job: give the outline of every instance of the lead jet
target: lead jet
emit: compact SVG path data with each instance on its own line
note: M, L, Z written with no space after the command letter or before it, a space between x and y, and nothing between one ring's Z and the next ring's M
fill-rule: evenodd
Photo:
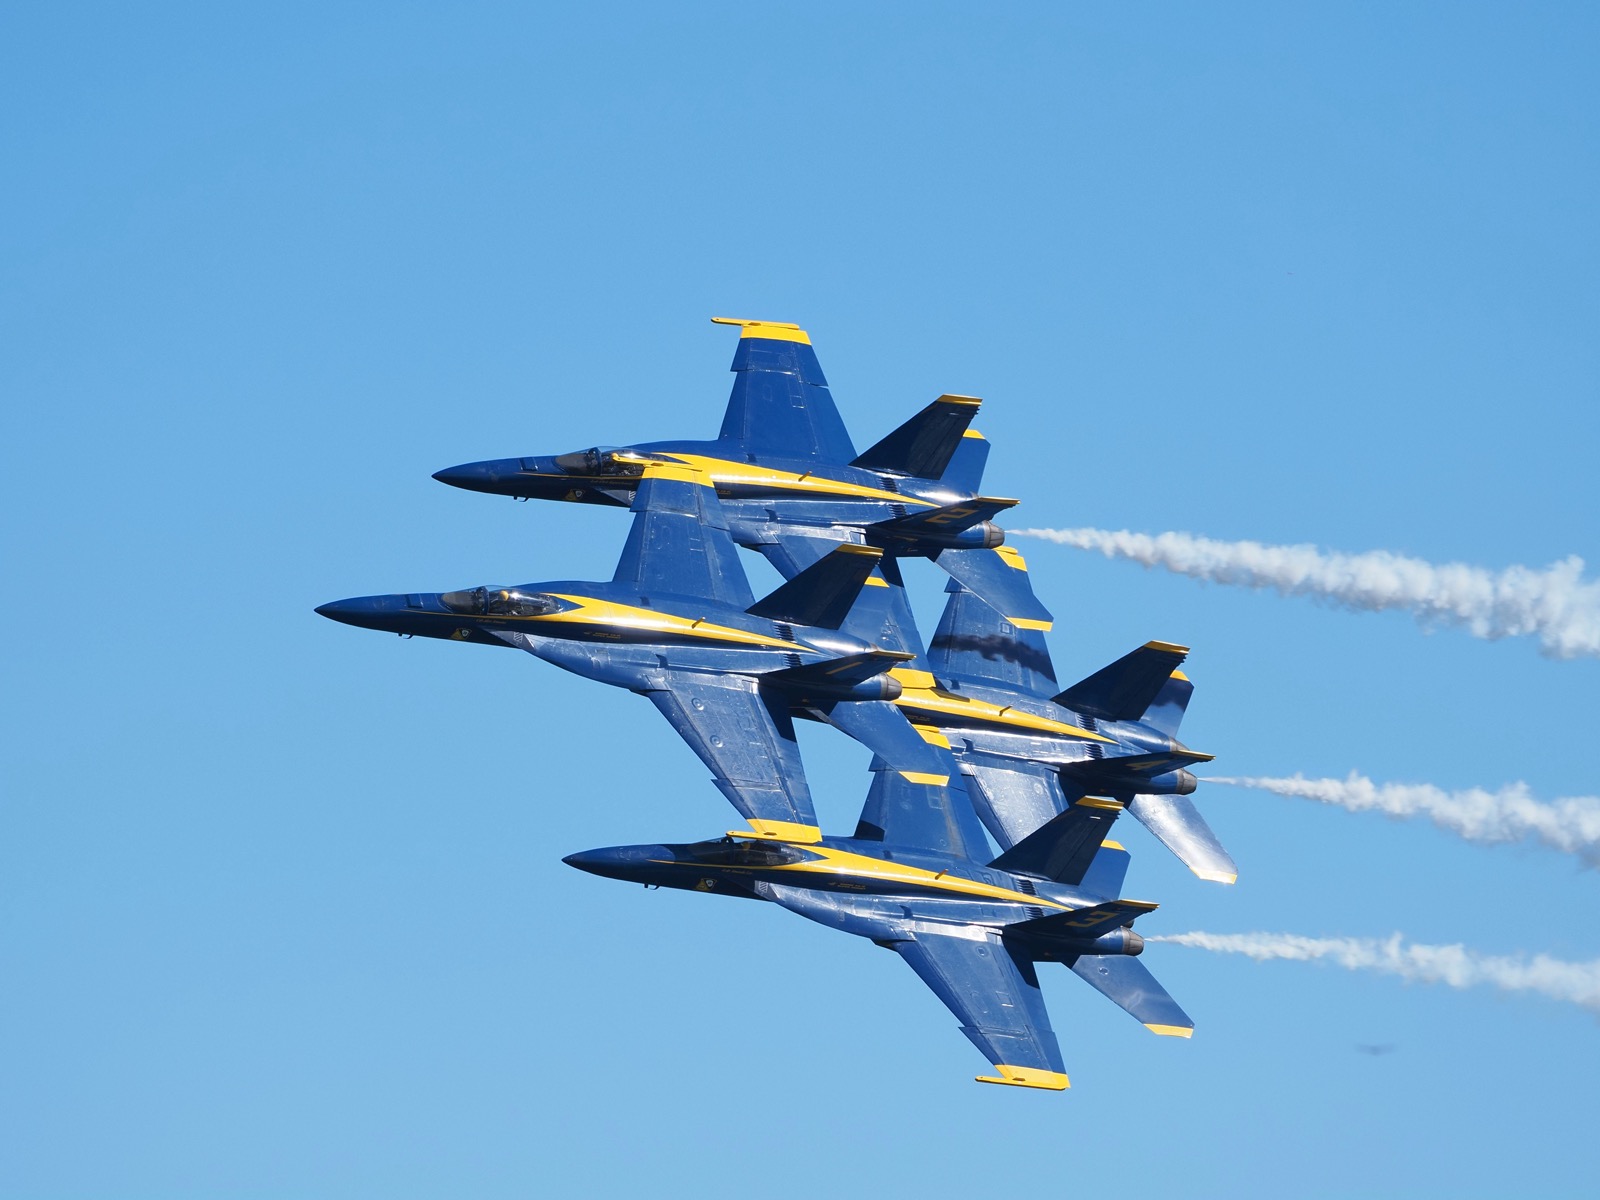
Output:
M821 835L795 741L793 715L828 721L869 747L910 779L944 782L952 769L946 756L923 741L888 703L900 687L885 671L911 656L877 646L870 636L884 625L876 607L855 604L863 590L888 594L881 580L868 580L882 552L866 546L844 545L760 601L754 600L710 482L689 467L645 462L633 499L634 521L611 583L560 581L446 592L357 597L320 606L317 613L353 626L523 650L574 673L646 695L712 771L720 789L760 835L814 841Z
M792 324L713 317L713 321L742 329L732 368L736 378L717 440L664 441L471 463L438 471L434 477L453 486L494 494L628 507L649 461L688 466L713 480L735 541L763 553L786 578L792 578L840 541L874 546L890 557L928 557L1022 628L1049 629L1052 616L1033 594L1019 556L1003 545L1004 534L992 519L1017 501L983 496L979 490L989 444L970 424L982 401L959 395L943 395L863 453L857 453L837 410L807 333Z
M1070 1083L1040 990L1036 963L1059 962L1159 1035L1190 1037L1194 1024L1137 958L1145 944L1131 924L1157 905L1119 898L1129 859L1124 848L1104 840L1122 806L1112 799L1085 796L990 862L987 840L958 781L949 786L913 784L890 770L878 770L853 838L826 837L808 844L729 836L690 844L615 847L573 854L563 861L590 873L645 884L770 901L821 924L866 938L899 954L958 1019L963 1032L995 1068L978 1081L1060 1091Z
M1214 756L1189 749L1176 736L1194 687L1180 668L1188 648L1153 640L1066 689L1059 688L1044 635L1011 622L953 580L929 654L924 656L899 588L887 594L893 616L882 644L917 657L890 672L902 687L894 702L929 742L951 748L982 820L1001 847L1009 847L1084 795L1106 795L1119 801L1201 879L1231 884L1237 880L1237 866L1188 797L1198 783L1188 768Z

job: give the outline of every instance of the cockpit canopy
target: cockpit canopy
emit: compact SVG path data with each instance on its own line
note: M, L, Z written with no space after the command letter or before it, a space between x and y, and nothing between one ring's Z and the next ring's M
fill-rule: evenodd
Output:
M678 847L681 862L684 854L694 862L707 865L755 868L783 866L818 857L788 845L768 842L737 840L730 837Z
M439 598L442 604L451 611L466 615L523 617L548 615L562 611L571 606L550 595L524 592L513 589L479 587L474 589L442 593Z
M594 447L589 449L554 456L554 461L559 468L569 474L584 476L628 476L637 477L643 473L643 462L629 461L618 457L620 450L616 447Z

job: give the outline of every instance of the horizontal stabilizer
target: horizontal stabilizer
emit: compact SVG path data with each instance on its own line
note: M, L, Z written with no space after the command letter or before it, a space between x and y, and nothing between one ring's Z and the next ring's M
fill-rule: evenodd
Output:
M776 686L793 693L802 699L811 696L820 699L844 699L858 690L860 685L915 657L912 653L879 650L856 654L768 673L758 677L762 686ZM883 695L863 695L867 699L892 699L899 685L893 680L884 679Z
M1036 876L1075 886L1081 882L1124 806L1115 800L1085 795L1074 804L995 859L990 865L999 870Z
M851 465L868 470L889 472L918 478L937 479L942 476L982 402L977 398L943 394L937 399L854 460Z
M1086 942L1130 925L1137 918L1157 908L1157 903L1119 899L1065 913L1053 914L1007 925L1004 930L1006 937L1019 937L1029 940L1047 941Z
M1180 795L1140 795L1133 797L1127 808L1198 877L1211 881L1231 884L1237 881L1238 867L1188 797Z
M917 511L904 516L875 523L864 528L866 534L873 539L905 541L930 540L942 544L958 541L954 536L982 522L991 520L1001 512L1015 506L1019 501L1005 498L977 497L970 500Z
M747 609L750 614L792 624L837 630L848 615L873 569L882 558L882 552L876 548L850 543L845 543Z
M1198 763L1211 761L1215 756L1195 751L1174 749L1169 751L1137 755L1128 755L1078 761L1062 766L1062 772L1092 791L1097 781L1107 785L1114 783L1135 784L1141 779L1147 780ZM1105 790L1115 791L1119 788L1107 786Z
M1140 719L1187 656L1188 648L1153 640L1053 697L1054 702L1076 712L1107 720L1135 721Z
M966 588L992 607L1011 624L1024 629L1049 631L1053 619L1051 613L1034 594L1022 555L1008 545L992 549L949 549L939 552L934 561Z
M1080 957L1070 966L1074 973L1155 1033L1167 1036L1190 1037L1195 1024L1138 958L1132 957L1097 955Z

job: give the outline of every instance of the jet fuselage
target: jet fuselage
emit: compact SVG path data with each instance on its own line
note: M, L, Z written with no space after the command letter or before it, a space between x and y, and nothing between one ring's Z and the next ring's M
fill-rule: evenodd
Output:
M862 529L924 510L976 499L978 495L943 482L803 459L763 458L758 461L727 457L738 449L723 441L661 441L626 447L599 447L570 454L502 459L465 464L436 472L435 479L465 489L525 499L541 499L622 507L630 506L645 463L663 460L700 472L712 481L734 540L750 549L772 541L776 529L816 531ZM923 554L946 548L994 548L1004 537L994 525L987 522L946 533L924 531L914 539L881 539L887 551Z
M776 622L709 599L663 594L643 595L625 585L574 581L552 581L507 588L477 588L457 592L396 594L353 598L320 606L317 613L345 623L394 633L522 649L578 675L636 689L651 671L665 665L747 675L758 675L872 650L868 643L839 631Z
M594 874L654 886L769 900L827 926L882 942L904 937L919 924L934 923L947 932L968 926L976 939L1042 916L1095 907L1107 898L1048 880L1021 877L958 857L860 839L827 837L805 846L730 834L726 838L689 844L610 847L566 856L565 863ZM1125 928L1081 941L1057 936L1029 948L1043 958L1087 954L1139 954L1144 939Z

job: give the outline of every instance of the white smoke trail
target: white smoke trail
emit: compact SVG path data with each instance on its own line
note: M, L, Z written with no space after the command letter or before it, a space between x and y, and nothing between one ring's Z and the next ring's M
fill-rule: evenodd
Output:
M1422 623L1464 626L1481 639L1537 634L1545 654L1555 658L1600 657L1600 581L1583 581L1584 560L1573 555L1541 571L1517 565L1498 572L1458 563L1440 565L1383 551L1360 554L1329 553L1311 545L1268 545L1250 541L1227 542L1176 532L1152 535L1088 528L1011 530L1015 535L1038 538L1166 569L1202 580L1254 588L1272 588L1284 596L1311 595L1357 611L1409 610Z
M1587 866L1600 867L1600 797L1582 796L1543 802L1532 797L1526 784L1519 781L1493 792L1475 788L1453 793L1428 784L1378 784L1354 771L1345 779L1293 777L1210 777L1207 782L1264 790L1278 795L1307 798L1356 812L1377 811L1397 819L1421 817L1474 843L1500 844L1532 839L1548 847L1579 857Z
M1275 933L1217 934L1198 932L1146 937L1148 942L1163 942L1196 947L1217 952L1243 954L1257 960L1329 961L1350 970L1368 970L1397 976L1408 981L1444 984L1459 989L1487 985L1509 992L1532 992L1600 1013L1600 961L1568 962L1539 954L1530 958L1481 955L1460 945L1433 946L1405 942L1398 932L1387 939L1317 938Z

